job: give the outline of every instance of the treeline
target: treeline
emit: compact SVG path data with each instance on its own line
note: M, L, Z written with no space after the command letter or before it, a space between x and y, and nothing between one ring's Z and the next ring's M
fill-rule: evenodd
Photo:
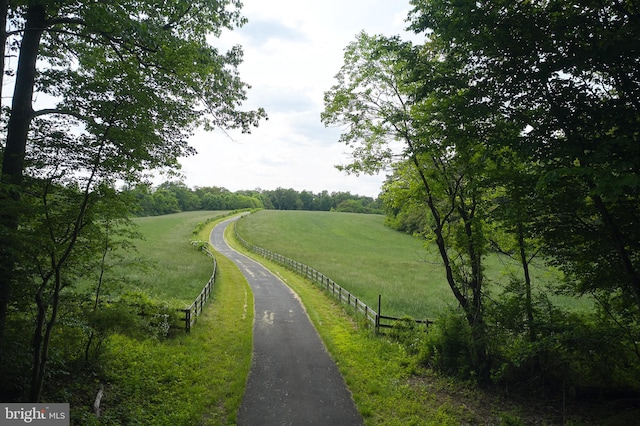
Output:
M184 183L180 181L167 181L156 187L149 185L140 185L124 190L136 200L136 206L135 214L139 216L151 216L175 213L183 211L206 210L233 210L259 208L281 210L296 210L329 211L375 214L381 214L382 210L378 200L367 196L354 195L349 192L329 192L325 190L317 194L306 190L298 191L291 189L278 188L274 190L244 190L233 192L221 187L198 187L191 189Z

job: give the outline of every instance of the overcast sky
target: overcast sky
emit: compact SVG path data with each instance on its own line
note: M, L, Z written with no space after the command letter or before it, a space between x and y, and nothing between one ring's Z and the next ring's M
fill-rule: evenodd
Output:
M244 0L243 14L250 20L244 27L226 34L217 42L220 46L238 44L244 49L244 62L240 67L241 78L251 86L245 108L264 107L270 117L248 136L237 132L200 132L193 137L192 144L198 151L198 155L180 161L187 186L220 186L230 190L292 188L299 191L349 191L354 194L378 196L384 176L349 176L333 167L349 161L348 147L338 143L339 129L326 129L320 121L320 114L323 110L323 95L335 82L333 78L343 63L343 50L362 29L368 33L390 35L405 34L405 20L410 7L408 0Z

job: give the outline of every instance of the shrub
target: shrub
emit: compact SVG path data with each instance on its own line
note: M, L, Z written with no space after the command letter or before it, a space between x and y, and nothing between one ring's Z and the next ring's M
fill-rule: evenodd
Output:
M634 328L621 326L619 322L609 316L590 313L572 313L553 306L543 294L534 299L535 334L532 338L525 323L522 300L513 293L505 293L502 298L487 305L487 319L490 323L491 349L494 356L493 378L496 382L515 385L528 392L551 391L555 393L570 388L575 390L638 389L640 384L636 378L640 376L640 360L635 339L631 339Z
M176 309L172 309L166 302L154 300L147 294L140 290L123 293L119 302L124 305L128 311L129 315L133 314L138 316L138 320L134 322L143 327L140 327L153 337L167 337L172 327L179 327Z
M398 321L394 322L393 326L389 329L388 336L405 346L409 353L416 354L420 352L420 350L424 343L425 333L425 327L417 324L414 319L408 316L405 316Z
M449 311L436 319L435 323L428 328L422 349L419 355L419 362L436 370L465 380L475 377L473 357L473 348L471 330L463 314L458 311Z

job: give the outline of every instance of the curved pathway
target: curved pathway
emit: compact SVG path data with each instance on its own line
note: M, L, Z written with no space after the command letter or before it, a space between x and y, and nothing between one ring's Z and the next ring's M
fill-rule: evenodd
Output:
M278 278L259 263L230 248L224 239L224 230L236 217L222 222L213 229L210 236L210 242L216 250L234 262L247 278L254 294L255 316L253 339L253 359L243 400L238 416L238 425L362 425L363 421L357 410L334 361L330 357L295 293Z

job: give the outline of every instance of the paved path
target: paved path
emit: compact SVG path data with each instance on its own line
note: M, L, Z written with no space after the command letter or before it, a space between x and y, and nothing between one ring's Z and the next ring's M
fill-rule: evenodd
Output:
M216 250L233 261L245 275L253 291L255 311L253 357L247 385L238 417L238 425L293 425L297 426L318 425L362 425L363 421L356 409L354 403L334 362L330 357L295 293L278 278L260 264L230 248L224 240L223 233L227 225L238 218L232 218L221 223L213 229L209 240Z

